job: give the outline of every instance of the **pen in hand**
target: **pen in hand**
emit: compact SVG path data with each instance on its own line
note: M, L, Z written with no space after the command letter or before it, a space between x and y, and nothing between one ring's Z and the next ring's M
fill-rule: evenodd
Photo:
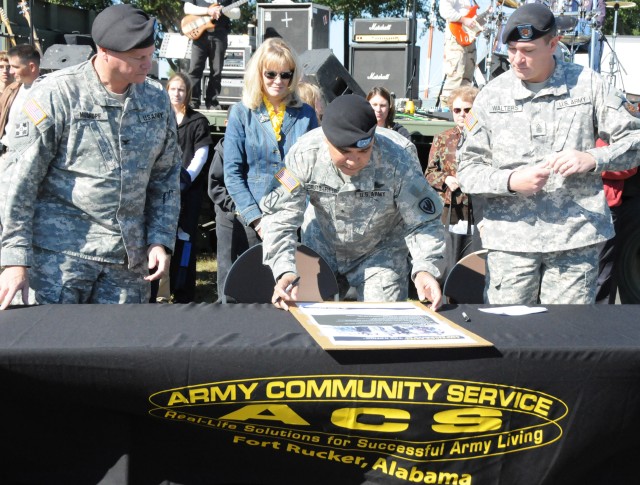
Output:
M300 276L298 276L285 288L285 292L290 293L293 288L297 286L298 286L300 280ZM275 303L279 303L282 299L281 297L278 297L275 302Z

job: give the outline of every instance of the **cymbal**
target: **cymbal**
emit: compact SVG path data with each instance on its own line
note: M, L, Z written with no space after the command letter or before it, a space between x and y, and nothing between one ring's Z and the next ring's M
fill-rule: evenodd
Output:
M566 34L561 37L561 41L566 45L580 45L591 41L591 36L581 35Z
M514 9L518 8L521 4L519 1L515 0L499 0L496 2L500 5L503 5L510 8L514 8Z
M636 4L634 2L628 1L618 1L620 2L612 1L607 1L605 2L606 8L615 8L618 4L618 8L623 9L631 8L635 8Z
M573 16L568 16L563 15L559 16L556 16L556 24L558 31L562 32L567 31L573 30L576 26L578 22L578 18Z

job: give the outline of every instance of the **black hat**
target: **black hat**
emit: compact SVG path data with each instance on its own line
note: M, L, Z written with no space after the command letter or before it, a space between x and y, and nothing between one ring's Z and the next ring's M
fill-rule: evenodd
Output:
M532 41L542 37L552 31L556 24L554 15L549 8L542 4L535 3L526 4L516 9L514 13L509 18L502 34L502 41L504 44L515 41Z
M322 129L329 142L337 148L364 148L372 142L377 124L375 112L367 100L361 96L351 94L340 96L334 99L325 109L322 121Z
M155 19L149 16L141 10L136 8L129 4L117 4L104 9L94 20L92 28L92 36L95 43L99 46L117 52L123 52L133 49L149 47L155 43Z

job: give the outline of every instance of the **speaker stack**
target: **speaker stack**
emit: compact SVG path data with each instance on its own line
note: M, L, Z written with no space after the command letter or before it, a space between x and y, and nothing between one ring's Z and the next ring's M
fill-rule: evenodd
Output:
M222 73L221 86L221 90L217 99L221 106L230 106L240 101L242 97L242 92L244 84L244 74L250 58L255 48L255 38L241 35L228 35L228 45L225 56ZM203 85L202 94L204 98L206 91L206 84L208 81L209 72L207 69L203 75Z
M313 3L257 3L257 26L259 43L270 37L281 37L291 44L298 54L314 49L329 49L329 29L331 17L331 8Z
M413 20L406 18L397 19L389 18L377 18L375 19L355 19L353 29L353 42L350 49L351 69L351 74L362 89L367 92L372 88L377 86L385 88L394 94L396 98L418 99L418 84L420 49L415 44Z

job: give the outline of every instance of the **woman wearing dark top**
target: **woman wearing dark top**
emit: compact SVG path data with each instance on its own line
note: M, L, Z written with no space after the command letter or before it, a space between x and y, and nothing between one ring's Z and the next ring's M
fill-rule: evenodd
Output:
M394 121L395 113L395 106L392 100L391 94L385 87L374 87L369 92L366 99L367 99L375 111L378 126L394 130L411 141L411 135L407 129Z
M181 207L175 253L172 258L170 272L170 285L175 303L188 303L193 301L195 292L196 272L196 245L198 220L207 180L206 174L201 171L210 158L212 141L208 122L205 116L191 108L188 103L191 98L191 87L189 79L184 73L178 73L171 77L166 85L178 125L178 141L182 151L181 196Z

